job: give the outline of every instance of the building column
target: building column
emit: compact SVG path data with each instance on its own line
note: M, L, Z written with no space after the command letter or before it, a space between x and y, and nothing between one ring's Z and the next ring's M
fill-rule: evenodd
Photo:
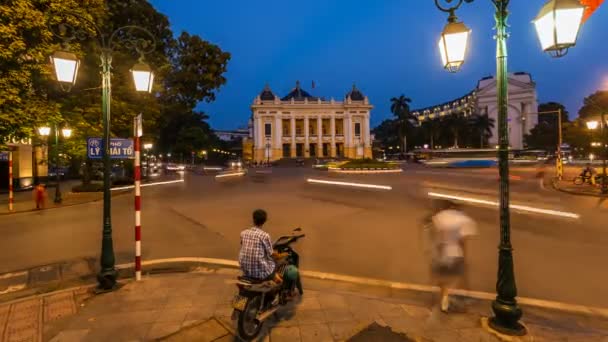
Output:
M296 121L295 116L292 116L291 119L291 144L291 157L294 158L296 157Z
M305 138L304 153L304 157L308 158L310 157L309 144L309 120L308 116L305 116L304 121L304 132Z
M371 158L372 156L371 146L372 146L370 130L370 118L368 114L366 114L363 121L364 123L364 134L365 138L364 153L364 158Z
M347 158L351 158L350 149L352 147L351 126L351 122L350 115L346 114L343 121L344 125L344 156Z
M320 114L317 118L317 146L318 150L317 152L317 156L322 157L323 157L323 140L322 121L322 117Z
M331 141L330 150L330 154L331 158L336 157L336 149L335 142L336 144L335 127L335 113L331 115L330 124Z
M274 146L273 159L280 159L282 156L282 121L281 116L278 112L275 117L275 124L274 122L275 127L273 131L274 135Z

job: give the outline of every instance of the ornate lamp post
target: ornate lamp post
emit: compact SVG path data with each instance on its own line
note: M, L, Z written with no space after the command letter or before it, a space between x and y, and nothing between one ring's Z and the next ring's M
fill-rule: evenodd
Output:
M527 332L519 320L523 313L516 300L517 292L513 263L512 248L510 237L509 184L508 154L509 142L507 116L508 112L507 29L508 7L511 0L491 0L495 10L497 51L496 49L498 124L499 146L498 150L500 185L500 237L497 287L497 296L491 307L495 315L488 321L491 327L503 333L514 335L523 335ZM542 9L535 23L543 50L557 57L563 56L569 47L574 46L582 20L583 6L576 0L550 0ZM471 3L475 0L442 0L448 5L442 4L440 0L434 0L437 8L449 14L448 23L439 42L440 51L444 68L452 72L458 71L464 62L470 32L463 23L459 23L455 13L464 2Z
M59 130L57 125L55 123L54 127L55 145L55 153L54 162L56 181L55 194L54 199L54 203L58 204L62 202L62 197L60 188L59 157ZM38 131L40 135L46 138L50 135L51 129L49 126L43 126L38 128ZM66 127L61 130L61 135L66 139L70 137L72 133L72 130Z
M608 143L605 134L605 130L606 122L604 117L604 113L602 111L601 117L601 121L592 120L586 122L587 128L591 130L596 130L599 126L600 132L600 141L599 145L601 146L602 166L603 171L602 175L601 194L608 194L608 180L607 171Z
M102 248L100 260L101 270L97 277L99 290L110 290L115 288L117 275L115 267L115 259L113 247L111 217L111 199L110 186L111 164L109 148L110 134L110 114L112 57L113 51L119 44L132 49L140 55L139 61L131 70L137 91L151 91L153 76L151 69L143 63L143 56L153 51L155 47L155 38L150 32L140 27L131 25L121 27L107 35L91 20L77 13L71 12L64 12L60 14L66 17L64 22L54 27L50 27L51 31L64 42L64 46L74 39L83 39L88 36L88 33L67 23L68 18L87 23L96 31L101 49L102 98L103 142L103 181L104 187ZM76 83L77 73L80 62L75 54L65 51L57 51L51 57L58 82L69 87Z

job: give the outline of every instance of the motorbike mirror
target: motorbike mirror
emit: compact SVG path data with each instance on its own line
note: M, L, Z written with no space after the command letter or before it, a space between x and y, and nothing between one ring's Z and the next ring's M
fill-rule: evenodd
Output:
M299 227L297 228L296 228L292 231L297 232L301 231L303 230Z

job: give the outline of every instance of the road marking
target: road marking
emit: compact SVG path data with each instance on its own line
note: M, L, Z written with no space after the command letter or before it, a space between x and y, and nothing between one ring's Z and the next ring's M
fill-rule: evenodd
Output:
M578 219L580 218L580 215L573 213L547 209L536 208L522 205L510 204L510 208L522 211L542 214L554 216ZM429 192L427 196L446 199L450 199L458 201L487 205L497 207L499 206L499 202L478 199L467 197Z
M178 183L182 183L185 181L182 179L178 180L177 180L158 182L142 184L141 183L140 187L145 187L158 185L162 185ZM111 191L120 190L133 189L135 185L130 185L128 186L112 188L111 187Z
M242 172L230 173L220 174L215 176L215 178L233 177L234 176L241 176L245 175L245 172L240 171Z
M0 279L4 279L13 278L24 276L28 274L28 272L26 271L22 271L20 272L8 273L2 274L0 275Z
M215 171L219 170L223 170L223 167L203 167L204 170L215 170Z
M399 282L370 278L359 277L340 274L329 273L316 271L300 270L300 274L306 277L324 280L332 280L363 285L389 287L395 289L408 290L431 293L439 292L439 288L437 286ZM531 306L592 315L597 315L608 318L608 308L592 307L574 304L523 297L517 297L517 301L521 304ZM238 267L239 265L238 261L225 259L194 257L182 257L178 258L173 258L150 260L142 262L143 265L148 265L187 262L197 262L221 266ZM460 289L451 289L450 294L483 300L494 300L497 294L480 291L475 291ZM128 263L114 266L118 269L126 269L134 267L134 263Z
M392 186L379 185L360 183L343 182L333 181L320 180L316 179L312 179L308 178L307 181L309 183L318 184L335 185L355 187L364 188L368 188L386 190L392 190Z

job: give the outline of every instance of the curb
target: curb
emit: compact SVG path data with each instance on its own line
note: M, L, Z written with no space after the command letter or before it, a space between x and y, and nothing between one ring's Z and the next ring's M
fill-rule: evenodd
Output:
M31 209L18 211L8 212L0 212L0 216L19 214L35 212L40 212L50 210L66 208L80 205L98 202L103 201L103 198L99 199L96 199L88 201L69 204L59 206L55 206L42 209L37 209L33 208ZM129 190L118 190L111 193L111 197L120 196L132 192Z
M148 275L170 273L185 273L200 272L206 269L220 269L238 270L238 262L234 260L198 257L181 257L177 258L158 259L143 261L141 266L145 267L143 274ZM300 273L303 277L320 280L331 281L367 286L383 287L395 290L409 291L425 293L436 293L440 290L437 286L398 282L385 280L306 270L301 270ZM518 303L529 306L544 309L596 316L608 319L608 308L594 307L533 298L518 297ZM458 289L450 290L451 294L472 299L487 301L493 301L496 297L496 293ZM1 305L27 300L33 298L38 298L66 291L95 287L94 283L60 290L45 292L14 299L0 304ZM126 272L134 268L134 263L118 264L114 267L120 272L119 280L133 281L134 272ZM149 266L159 266L154 268Z
M551 182L552 183L552 187L557 191L577 196L589 197L602 198L608 198L608 195L596 194L590 194L578 192L561 188L557 185L557 181L553 178Z

